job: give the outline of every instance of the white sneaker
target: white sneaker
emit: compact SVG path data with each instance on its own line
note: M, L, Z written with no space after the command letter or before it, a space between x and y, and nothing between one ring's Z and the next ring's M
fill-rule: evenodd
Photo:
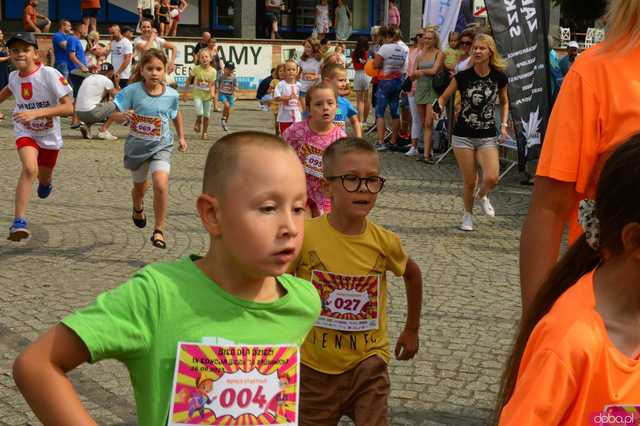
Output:
M417 151L416 147L412 146L411 147L405 154L405 155L409 157L414 156L416 155L418 151Z
M483 213L484 214L488 216L493 217L495 216L495 210L487 196L485 194L485 196L477 199L477 203Z
M222 129L226 132L230 131L229 130L227 123L228 122L224 119L221 119L221 125Z
M119 139L117 137L113 135L107 130L103 131L99 131L97 134L97 138L103 140L111 140L111 141Z
M463 217L462 224L460 225L460 229L464 231L473 231L473 218L471 213L465 211Z

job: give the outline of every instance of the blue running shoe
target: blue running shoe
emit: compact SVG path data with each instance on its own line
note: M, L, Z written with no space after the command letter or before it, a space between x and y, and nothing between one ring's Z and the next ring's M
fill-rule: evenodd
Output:
M15 218L10 228L10 232L8 240L13 241L20 241L29 238L30 234L28 229L28 225L26 219L22 218Z
M52 184L50 183L46 185L40 183L38 186L37 191L39 198L43 199L47 198L50 194L52 190Z

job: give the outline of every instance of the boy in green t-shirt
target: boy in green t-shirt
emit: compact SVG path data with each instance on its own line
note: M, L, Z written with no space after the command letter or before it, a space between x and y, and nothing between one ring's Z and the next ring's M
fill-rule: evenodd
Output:
M14 362L14 380L37 416L46 424L95 424L65 373L86 362L92 363L108 358L120 360L128 368L135 394L139 426L167 425L172 391L178 341L218 345L235 352L233 363L255 362L245 350L248 345L300 345L319 314L320 302L317 292L310 283L285 273L291 261L295 259L302 245L306 196L305 174L295 152L275 136L258 132L239 132L220 138L209 151L204 172L203 193L197 198L197 208L204 228L211 238L211 245L204 257L192 256L172 262L150 264L139 271L125 284L98 296L95 303L67 317L28 347ZM191 395L188 421L201 414L201 406L209 401L229 401L230 392L206 375L176 369L176 383L180 386L190 385L207 394ZM268 391L265 384L250 401L264 405L261 417L270 415L270 406L263 399ZM286 365L291 385L297 386L297 367ZM214 362L205 373L212 374L217 371ZM254 167L263 162L271 167ZM272 406L276 400L280 397L272 394Z
M192 70L185 86L183 98L185 98L190 86L189 82L193 81L192 95L197 117L194 126L194 131L201 135L201 139L208 140L208 130L212 100L216 98L216 89L215 85L217 76L216 70L211 65L211 57L208 49L201 49L198 53L198 64Z

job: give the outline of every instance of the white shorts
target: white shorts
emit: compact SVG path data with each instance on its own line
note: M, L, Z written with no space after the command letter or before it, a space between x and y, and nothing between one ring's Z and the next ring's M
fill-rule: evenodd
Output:
M367 76L363 70L357 70L355 74L354 81L354 90L357 91L368 91L371 79L369 76Z
M134 183L141 183L146 180L149 173L152 175L156 172L161 171L169 175L171 167L170 162L165 159L152 159L143 163L136 169L131 171L132 177Z

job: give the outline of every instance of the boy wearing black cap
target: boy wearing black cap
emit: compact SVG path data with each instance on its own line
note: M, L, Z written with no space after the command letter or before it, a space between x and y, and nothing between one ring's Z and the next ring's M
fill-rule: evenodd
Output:
M84 79L78 92L78 97L76 101L76 112L80 120L85 123L87 127L86 134L86 139L91 139L91 125L96 123L103 122L97 135L97 139L110 140L118 140L107 130L111 120L106 121L116 109L115 104L108 99L118 94L113 81L114 73L114 68L112 64L108 63L102 63L98 73L92 74Z
M227 124L231 109L235 103L235 91L237 87L237 80L234 74L235 64L230 61L225 61L224 72L217 78L216 85L218 92L218 100L224 104L221 121L221 125L224 131L228 132L229 128Z
M52 173L56 163L59 151L63 144L59 117L73 115L73 105L71 97L72 89L62 74L54 68L42 65L38 60L36 34L27 32L16 34L8 40L7 44L13 62L17 69L9 75L9 83L0 92L0 104L13 94L16 103L13 114L14 128L18 153L22 165L22 169L16 189L14 219L10 228L9 240L18 241L28 238L30 234L25 216L34 181L37 177L39 183L37 192L40 198L47 198L52 190Z

